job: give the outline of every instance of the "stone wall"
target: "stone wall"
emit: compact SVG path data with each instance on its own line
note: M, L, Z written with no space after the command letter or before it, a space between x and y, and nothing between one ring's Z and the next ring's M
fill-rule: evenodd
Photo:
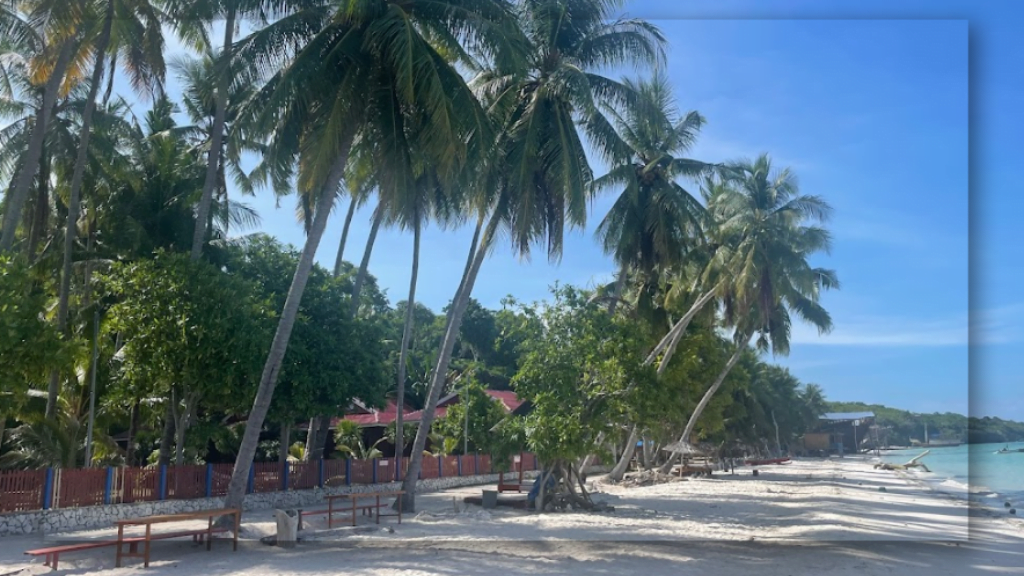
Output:
M222 506L223 497L186 500L173 500L35 511L0 514L0 537L27 534L49 534L98 527L109 527L115 520L153 515L184 512L216 508ZM245 511L275 508L297 508L321 503L325 494L359 493L380 490L398 490L402 486L400 482L264 493L247 494L243 507ZM456 487L497 482L498 474L486 475L421 479L417 484L417 493L434 492ZM531 477L536 472L526 472Z

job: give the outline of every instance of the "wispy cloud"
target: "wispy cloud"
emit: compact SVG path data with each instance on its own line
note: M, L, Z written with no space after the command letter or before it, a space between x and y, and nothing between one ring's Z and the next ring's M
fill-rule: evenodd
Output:
M970 328L971 342L975 345L983 345L1004 344L1020 341L1022 337L1021 325L1024 320L1024 302L1020 302L984 310L976 311L972 314Z
M815 329L800 322L794 324L791 341L795 344L837 345L848 346L894 346L909 347L962 346L968 343L969 329L967 315L935 320L925 320L887 316L862 316L851 319L836 318L834 330L830 334L819 335Z
M835 329L829 334L819 335L814 328L799 322L793 325L792 343L841 346L872 346L931 347L1005 344L1024 340L1024 331L1020 328L1024 320L1024 302L964 314L955 315L934 319L920 319L891 316L855 316L851 318L835 318Z

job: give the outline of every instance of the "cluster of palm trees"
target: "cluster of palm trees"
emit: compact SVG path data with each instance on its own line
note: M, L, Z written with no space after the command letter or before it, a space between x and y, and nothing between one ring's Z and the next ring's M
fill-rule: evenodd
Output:
M230 224L253 223L256 216L228 198L229 179L244 192L263 186L294 195L307 236L264 367L232 476L226 503L239 506L305 287L330 215L343 200L348 206L334 274L340 274L349 224L358 205L375 202L370 237L353 293L351 314L358 314L359 288L380 225L412 230L414 255L397 382L398 404L403 405L405 354L412 334L422 227L476 223L464 273L450 308L405 478L406 510L414 509L413 495L436 405L450 375L449 364L473 288L486 256L504 238L523 257L539 246L554 260L561 255L565 229L585 226L590 200L603 189L619 196L598 227L599 238L619 270L616 282L602 290L612 313L624 303L666 329L647 361L667 365L691 319L717 311L737 350L702 400L681 438L687 439L700 412L752 339L759 349L787 352L791 312L827 331L832 321L818 302L820 290L838 285L834 273L808 265L810 255L828 248L827 203L799 193L792 173L773 170L767 155L750 162L711 164L685 158L705 120L697 112L678 112L666 77L657 73L646 79L613 79L606 71L617 68L656 69L666 64L665 37L648 21L620 16L619 0L295 0L291 2L147 0L0 0L0 112L14 120L0 131L0 177L10 182L4 193L0 251L23 252L31 260L52 258L59 284L55 323L66 334L77 258L89 264L101 251L187 246L193 259L211 258ZM155 101L144 122L126 121L124 100L111 96L115 74L126 74L135 90ZM178 126L163 86L168 66L184 81L183 106L192 124ZM163 59L165 29L199 54L167 63ZM121 161L147 168L108 190ZM141 203L140 189L159 190L160 216ZM46 415L56 411L61 374L53 371ZM595 177L588 151L610 166L607 174ZM325 433L324 418L313 418L310 437ZM224 27L219 46L210 39L215 21ZM245 153L259 160L250 172L241 169ZM396 444L405 445L399 421ZM700 187L696 197L682 181Z

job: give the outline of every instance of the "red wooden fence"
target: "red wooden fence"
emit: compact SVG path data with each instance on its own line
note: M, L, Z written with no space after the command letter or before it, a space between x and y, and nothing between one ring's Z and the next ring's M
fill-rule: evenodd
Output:
M127 468L57 469L23 471L15 470L0 470L0 513L109 504L225 496L233 469L233 464L209 464L163 467ZM325 460L314 462L289 462L286 467L277 462L254 463L247 487L248 492L260 493L362 484L391 482L402 478L408 466L408 457L398 461L391 459L369 460ZM424 456L420 478L426 479L446 477L492 474L491 458L487 455L442 456ZM524 470L535 470L535 460L532 454L522 454L521 461Z
M0 511L25 511L42 509L44 502L44 493L46 474L46 470L32 470L28 471L7 471L0 473Z
M53 502L53 508L68 508L84 506L94 506L104 504L107 475L107 469L62 469L57 472L55 483L57 488Z

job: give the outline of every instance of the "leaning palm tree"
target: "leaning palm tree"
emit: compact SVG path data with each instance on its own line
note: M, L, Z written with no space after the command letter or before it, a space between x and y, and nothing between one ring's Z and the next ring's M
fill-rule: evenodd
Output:
M17 168L5 199L4 213L0 229L0 251L9 251L13 247L22 210L28 198L30 187L37 176L42 159L46 128L53 114L58 98L69 91L81 78L86 52L82 50L81 38L85 20L83 4L71 1L52 3L32 0L27 2L0 2L0 37L22 48L27 48L29 76L32 85L42 86L42 96L37 120L33 123L24 153L20 155Z
M265 159L269 174L280 179L273 167L291 167L296 159L299 167L296 180L301 203L310 207L311 225L268 355L229 486L226 505L239 506L243 500L247 478L315 254L349 162L353 144L374 130L389 137L374 143L381 159L397 158L406 146L421 151L443 177L462 172L471 152L467 144L470 134L487 135L482 109L458 71L438 50L461 54L468 45L502 56L510 51L508 31L516 29L506 4L498 0L456 1L410 1L364 0L328 6L313 6L285 16L241 42L233 53L257 72L266 72L269 78L246 107L249 125L244 129L269 137ZM415 141L409 143L404 125L411 119L416 121Z
M606 175L594 182L598 189L616 188L622 190L597 229L597 234L606 253L612 256L619 270L613 293L606 297L610 300L609 313L613 313L621 298L627 277L634 279L637 298L636 309L650 313L666 274L688 263L693 249L702 243L703 230L702 223L706 216L704 207L678 180L685 178L694 179L711 171L712 165L680 156L691 148L705 119L697 112L682 114L677 109L668 79L659 72L650 79L624 82L640 96L636 102L622 113L613 112L617 132L628 147L629 155L616 160ZM634 425L630 430L624 452L610 474L613 479L620 480L632 456L640 430ZM666 357L659 366L658 373L663 373L669 363ZM645 364L652 364L656 358L649 355Z
M627 153L603 111L632 102L636 95L624 85L599 74L598 70L616 66L653 64L663 59L663 37L656 27L642 20L612 17L619 3L600 0L527 0L517 4L517 18L529 41L529 60L521 68L493 67L475 80L482 100L486 101L497 138L492 142L483 141L490 153L474 170L474 188L479 192L474 209L487 220L448 313L447 326L428 390L426 403L403 484L405 509L414 510L414 493L436 405L447 379L452 354L473 286L485 256L490 252L500 228L504 228L515 251L527 258L537 241L545 243L548 257L556 260L561 253L564 228L584 226L593 179L580 130L607 159L619 157Z
M810 266L808 259L816 253L830 250L831 240L829 232L819 225L827 221L831 207L821 197L800 194L795 176L787 169L773 172L769 156L763 155L752 161L737 162L729 165L724 177L709 193L709 209L717 225L714 231L716 241L727 247L722 253L721 265L733 275L723 299L723 319L726 326L731 327L734 352L695 408L679 440L679 446L687 443L703 411L754 338L757 350L787 356L790 344L791 312L817 328L821 334L832 329L831 315L819 304L820 290L838 288L839 283L834 271ZM674 458L670 458L664 467L670 466Z

